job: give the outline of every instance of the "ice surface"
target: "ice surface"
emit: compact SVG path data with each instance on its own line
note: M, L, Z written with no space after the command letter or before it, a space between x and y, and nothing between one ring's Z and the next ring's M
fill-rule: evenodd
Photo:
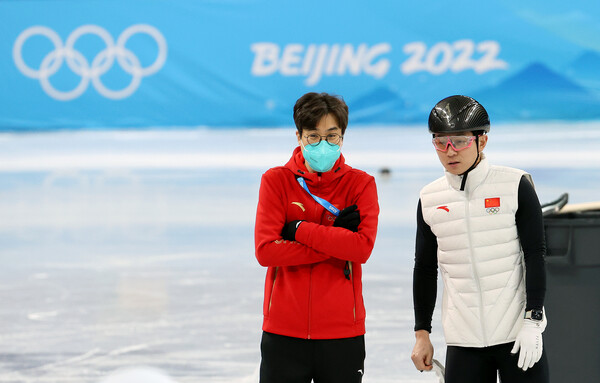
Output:
M283 129L87 132L0 134L0 382L58 382L97 383L117 370L142 365L162 370L177 382L257 382L264 270L254 259L253 228L260 176L268 168L286 162L297 141L292 127ZM416 372L409 358L413 346L412 279L415 210L420 187L443 174L424 126L400 127L349 127L343 149L348 163L376 175L381 211L379 230L375 249L364 269L364 292L367 309L367 354L364 382L437 382L435 375ZM491 163L519 167L532 173L541 202L548 202L569 191L571 203L598 200L600 181L600 123L494 126L486 152ZM437 358L444 362L445 353L438 309L435 314L433 338ZM387 179L378 172L386 166L392 173Z

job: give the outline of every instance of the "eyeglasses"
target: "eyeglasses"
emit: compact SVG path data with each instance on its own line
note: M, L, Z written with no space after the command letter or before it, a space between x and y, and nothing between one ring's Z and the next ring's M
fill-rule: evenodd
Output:
M331 133L325 136L322 136L318 134L314 133L303 136L307 139L308 144L312 146L316 146L319 145L322 140L325 139L328 144L334 146L332 145L337 145L341 142L342 136L336 133Z
M460 151L469 148L473 142L478 136L439 136L432 139L433 144L436 150L443 152L447 152L450 145L455 151Z

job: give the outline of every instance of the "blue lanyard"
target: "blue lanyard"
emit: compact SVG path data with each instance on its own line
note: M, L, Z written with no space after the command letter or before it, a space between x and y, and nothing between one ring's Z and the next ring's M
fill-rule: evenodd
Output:
M312 194L309 190L305 181L303 177L298 177L297 180L298 182L314 200L335 216L337 217L339 214L340 210L338 209L329 202L319 197Z

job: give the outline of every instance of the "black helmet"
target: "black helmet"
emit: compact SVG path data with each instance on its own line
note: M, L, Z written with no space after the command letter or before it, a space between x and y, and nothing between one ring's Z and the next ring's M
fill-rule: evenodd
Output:
M488 115L484 107L471 97L459 95L453 95L438 102L434 107L430 113L428 123L430 133L448 133L468 131L482 131L486 133L490 131L490 123Z

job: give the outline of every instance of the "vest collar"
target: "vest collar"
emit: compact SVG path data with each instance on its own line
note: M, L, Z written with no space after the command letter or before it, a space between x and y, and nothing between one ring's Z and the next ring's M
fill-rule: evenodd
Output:
M468 173L467 179L465 187L465 191L472 191L483 182L487 175L489 171L489 164L485 155L481 152L481 160L477 166ZM456 190L460 190L463 175L455 175L445 170L445 176L449 185Z

